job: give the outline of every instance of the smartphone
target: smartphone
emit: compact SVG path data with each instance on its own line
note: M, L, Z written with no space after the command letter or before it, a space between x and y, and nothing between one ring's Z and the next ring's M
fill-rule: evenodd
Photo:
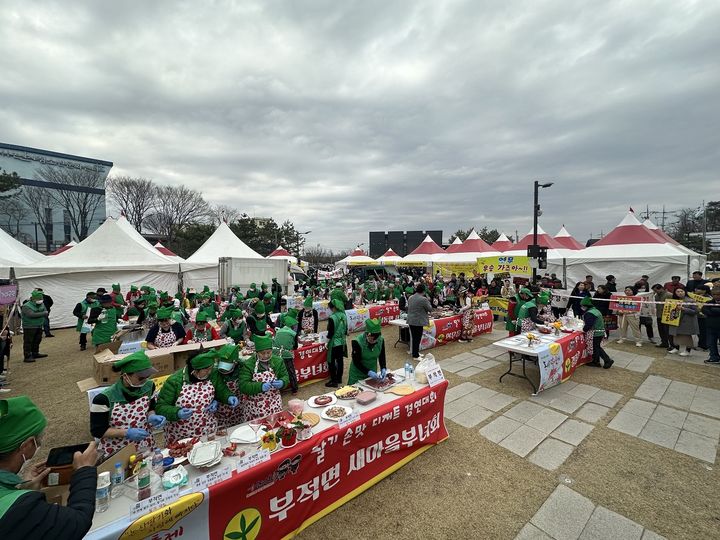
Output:
M47 467L63 466L72 464L75 452L84 452L88 447L90 443L83 443L81 444L50 449L47 459Z

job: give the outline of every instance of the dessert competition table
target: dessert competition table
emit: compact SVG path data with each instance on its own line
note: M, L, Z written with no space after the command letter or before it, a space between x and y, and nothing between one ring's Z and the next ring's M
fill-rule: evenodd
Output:
M199 539L282 538L291 537L375 484L448 436L443 417L444 399L448 384L443 380L433 387L415 383L416 392L406 396L378 393L378 400L364 407L354 401L343 403L354 408L349 425L323 420L314 428L312 437L289 448L279 448L273 452L252 450L246 457L223 457L220 463L209 470L201 470L186 464L190 482L182 489L154 490L151 498L138 504L125 495L112 499L108 511L94 516L93 527L86 538L93 540L165 539L184 538ZM318 412L323 409L311 409L306 405L306 411ZM149 505L138 510L136 505Z
M376 318L380 319L383 326L387 325L390 321L399 317L400 313L399 304L396 302L389 302L385 304L370 304L366 306L346 310L345 312L348 319L349 332L355 332L360 331L363 327L365 320L369 318ZM318 313L318 318L320 321L328 319L331 313L327 300L313 301L313 307ZM287 309L295 308L299 310L303 309L303 297L287 297Z
M420 350L428 349L444 345L451 342L456 341L460 338L462 331L462 315L458 315L436 318L432 318L429 325L423 329L423 334L420 345ZM489 309L478 309L474 311L473 326L473 337L486 333L492 332L493 324L493 312ZM409 337L405 338L402 332L409 327L405 319L396 319L388 323L399 328L399 336L395 344L400 343L404 343L409 344Z
M558 336L551 334L543 334L536 331L529 333L537 338L530 346L527 332L497 341L492 344L510 351L508 371L499 377L500 382L507 375L524 378L529 382L533 389L533 395L557 385L569 379L577 367L592 361L592 341L586 342L585 333L576 330L569 333L562 333ZM537 364L539 371L539 382L537 386L526 374L526 361ZM522 375L512 371L513 363L522 362Z

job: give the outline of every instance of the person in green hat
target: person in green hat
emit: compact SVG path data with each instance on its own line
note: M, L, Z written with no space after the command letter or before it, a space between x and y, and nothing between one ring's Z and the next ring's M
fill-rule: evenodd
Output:
M266 296L264 295L268 293L268 285L262 281L260 289L259 298L263 298Z
M550 307L551 296L548 290L543 290L537 294L536 304L538 308L538 318L544 321L543 324L548 324L554 322L555 318Z
M247 396L245 403L245 415L248 421L282 411L283 407L280 390L289 384L289 376L282 358L273 354L271 335L252 335L255 346L255 358L245 362L240 372L239 381L240 392Z
M410 297L414 294L414 290L412 286L408 286L403 290L403 294L399 300L399 308L402 313L407 313L408 301Z
M145 330L148 331L157 323L157 318L158 304L156 300L152 297L146 297L150 299L148 299L146 305L148 306L143 310L142 310L136 322L138 324L142 325Z
M282 294L282 286L278 283L277 278L272 278L271 289L271 293L273 297L274 302L274 306L273 313L280 313Z
M265 305L265 311L268 317L270 313L274 313L274 305L275 299L271 293L264 293L262 300Z
M184 341L185 344L190 343L200 343L210 341L219 340L220 337L216 329L207 322L207 314L203 311L198 311L196 315L194 326L187 330Z
M172 318L173 311L172 308L160 308L157 313L157 318L158 322L150 329L145 339L149 350L160 348L168 348L180 344L184 341L186 334L183 326Z
M221 328L219 334L221 338L231 338L235 344L241 341L244 341L247 329L243 315L241 310L234 308L230 308L225 311L226 319Z
M216 302L213 301L213 295L209 292L203 294L201 304L198 306L199 312L205 313L206 317L206 320L213 320L217 319L217 315L219 312L219 307Z
M590 366L597 367L601 367L600 359L602 358L603 362L602 367L608 369L612 366L614 362L602 347L602 342L605 336L605 328L604 319L601 313L593 304L592 298L588 297L581 298L579 306L583 313L583 317L586 346L592 345L592 361L587 364Z
M43 326L48 313L43 301L43 291L35 290L30 294L30 299L24 302L21 309L23 332L23 344L24 362L31 363L37 359L47 357L47 354L40 354L39 349L43 335Z
M285 312L281 313L278 317L275 323L275 328L281 328L286 325L284 322L286 317L290 317L296 320L299 320L299 311L294 308L290 308ZM291 329L297 332L298 330L296 326Z
M94 346L110 343L113 335L117 332L117 320L121 318L122 314L122 310L116 307L111 294L105 294L99 300L100 306L91 309L88 322L95 325L92 331L92 341Z
M544 322L538 315L538 310L536 301L533 294L529 288L523 287L520 291L521 298L526 297L529 299L523 303L519 309L516 321L516 332L519 333L529 332L535 328L537 324L544 324Z
M303 334L316 333L318 332L319 318L318 312L313 306L313 299L311 295L305 298L303 304L303 308L298 314L296 318L299 322L299 329Z
M264 336L268 328L274 328L272 321L266 314L266 310L264 302L260 301L257 301L254 306L253 313L247 317L247 326L251 334Z
M136 285L130 285L130 291L126 294L125 298L126 304L132 304L137 299L141 297L143 293L140 291Z
M40 447L47 421L44 415L28 396L22 396L0 400L0 528L3 540L20 540L41 538L82 539L91 527L95 508L97 446L95 442L90 443L84 453L76 452L73 457L73 471L70 482L69 495L66 506L47 503L45 494L40 491L41 484L51 471L44 462L29 467L23 472L27 462L33 459Z
M76 330L80 335L79 340L80 350L82 351L86 350L87 340L87 335L91 328L84 322L88 319L91 309L99 306L96 293L92 291L88 291L86 294L85 299L78 303L73 310L73 314L77 319Z
M327 336L328 342L326 346L328 350L328 360L330 376L330 380L326 383L325 387L337 387L341 383L344 367L342 358L347 357L347 351L346 340L348 332L347 318L345 313L344 306L340 300L336 299L329 303L331 314L327 324Z
M113 302L117 308L126 305L125 299L121 292L121 287L119 283L117 284L112 284L112 292Z
M505 326L509 333L509 336L517 335L519 332L516 321L517 321L517 317L524 303L531 299L533 296L529 288L525 287L521 287L514 296L510 297L508 303L508 313Z
M247 291L246 296L247 299L258 298L259 294L256 283L252 282L250 286L250 289Z
M294 329L299 322L294 317L286 316L282 327L278 327L274 336L274 347L280 350L280 355L285 364L289 379L289 384L293 394L296 394L298 390L298 384L297 375L294 364L294 351L298 348L297 333Z
M348 385L352 385L359 381L369 377L378 380L384 379L387 372L384 339L381 333L381 322L377 319L367 319L365 322L365 329L363 333L351 341L351 362L348 375ZM380 368L378 371L378 364Z
M144 297L138 297L131 300L132 304L126 311L125 314L124 319L127 320L132 317L140 317L140 315L144 309L146 303Z
M246 397L240 392L239 385L239 377L242 367L242 363L239 357L240 346L228 344L217 350L218 357L217 366L218 372L232 394L238 398L239 402L238 407L230 407L229 405L219 404L216 416L219 428L224 429L241 424L246 421L244 404Z
M341 282L336 282L333 288L330 293L330 300L338 299L343 303L343 307L348 305L348 299Z
M168 422L165 428L166 443L171 443L189 437L201 437L205 435L214 434L217 430L217 421L215 415L219 402L226 404L234 408L238 406L239 400L228 388L214 365L219 355L215 349L208 351L203 351L188 358L186 366L169 376L159 393L156 409L158 413L166 417Z
M165 423L165 417L155 414L155 383L149 378L157 373L145 351L137 351L115 362L112 367L113 371L121 374L119 380L95 396L90 407L90 430L92 435L100 440L99 448L103 456L109 456L122 449L131 441L139 445L146 444L150 449L155 446L151 429L162 427Z

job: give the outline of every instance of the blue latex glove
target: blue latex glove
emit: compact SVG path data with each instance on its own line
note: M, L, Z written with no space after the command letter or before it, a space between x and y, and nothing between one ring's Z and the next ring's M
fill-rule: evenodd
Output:
M274 380L271 384L275 389L279 389L283 388L284 384L285 383L281 380Z
M262 392L266 392L270 390L272 387L271 383L267 382L266 382L262 384Z
M187 408L181 408L178 412L178 418L182 420L185 420L189 418L194 413L193 409Z
M230 396L228 399L228 405L234 408L237 407L237 406L239 402L238 398L235 396Z
M217 411L218 405L218 400L214 400L207 406L206 411L209 413L214 413Z
M370 378L375 379L377 380L381 378L375 371L369 371L368 374Z
M127 431L126 438L134 442L139 442L151 435L146 430L139 428L129 428Z
M385 379L387 373L387 369L386 368L382 368L380 373L381 379Z
M166 420L166 419L163 415L152 414L148 416L148 422L151 426L155 428L159 428L163 426L165 424Z

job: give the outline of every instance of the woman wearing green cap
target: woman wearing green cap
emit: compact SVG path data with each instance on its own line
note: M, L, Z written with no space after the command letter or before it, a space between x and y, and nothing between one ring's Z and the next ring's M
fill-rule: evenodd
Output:
M216 302L213 301L213 294L208 292L203 294L201 303L198 307L198 314L203 312L206 316L206 320L215 320L219 312L219 308Z
M155 383L149 378L158 372L152 365L150 359L144 351L137 351L114 363L113 371L122 373L120 379L112 385L95 396L90 407L90 430L93 436L100 439L99 447L103 456L109 456L126 446L130 441L151 448L155 446L151 432L153 428L160 428L165 422L165 417L155 414Z
M509 333L509 336L513 336L518 334L517 320L517 316L523 304L533 297L529 288L523 287L512 297L508 300L508 317L507 315L505 326Z
M207 317L206 313L202 311L197 311L195 323L193 328L188 329L184 341L185 344L192 343L200 343L210 341L219 340L220 338L216 329L207 323Z
M158 304L154 296L146 296L146 308L142 310L136 322L138 324L142 325L145 330L148 331L157 323L157 318Z
M48 312L43 303L43 292L35 289L31 294L30 299L23 304L21 309L23 329L23 350L25 362L35 362L35 359L45 357L48 355L39 353L39 348L43 335L43 325Z
M330 376L330 380L326 383L325 387L337 387L341 383L344 367L342 358L347 357L347 348L346 344L347 330L347 320L343 304L340 300L336 299L330 302L329 306L331 310L331 314L327 324L327 333L328 342L326 346L328 350L328 360Z
M96 293L90 290L86 295L85 299L77 304L76 305L73 311L73 315L77 318L76 331L80 333L79 343L81 352L82 351L86 350L87 340L87 334L89 331L89 326L84 323L88 319L89 313L92 308L99 307L96 297Z
M91 309L90 315L87 322L95 325L92 332L92 339L93 345L99 345L111 342L113 336L117 330L117 320L121 318L122 314L122 309L116 308L111 295L105 294L99 300L100 306Z
M253 298L257 298L259 294L256 283L251 283L250 288L246 293L246 297L248 300Z
M226 319L221 328L219 334L221 338L231 338L235 344L244 340L247 329L244 318L241 311L238 309L230 308L224 313L227 315Z
M586 348L589 348L592 355L592 360L588 365L595 367L601 367L600 359L602 358L603 362L602 367L608 369L612 366L614 362L602 347L602 341L605 337L605 329L604 318L600 311L595 307L592 298L588 297L584 297L580 300L579 307L583 313L583 318L584 324L583 331L585 332Z
M275 325L276 328L283 328L285 325L285 318L289 317L295 320L297 325L297 321L299 320L299 313L297 309L293 308L289 308L287 311L279 314L276 320ZM299 331L296 325L292 329L295 331Z
M218 427L224 429L241 424L246 421L245 414L245 407L244 403L247 397L240 392L239 385L239 378L242 364L239 357L239 346L228 344L217 350L218 356L217 369L221 378L225 383L232 394L238 398L239 402L238 406L234 407L227 405L219 404L216 414L216 418L218 423Z
M216 433L217 423L215 416L219 402L235 407L239 404L238 398L232 394L215 367L215 361L218 356L217 351L211 350L189 358L186 366L169 376L160 391L157 401L156 411L167 418L168 422L165 428L166 442L170 443L189 437L198 437Z
M121 292L121 287L119 283L117 284L112 284L112 292L113 302L117 307L121 307L126 305L125 300Z
M52 538L62 540L74 540L83 538L92 525L95 503L97 476L95 465L97 458L96 442L92 442L83 453L75 452L73 459L73 473L70 481L69 494L66 506L48 503L43 492L39 491L41 482L50 472L45 463L36 464L23 473L26 463L33 459L39 449L43 432L47 424L45 416L26 395L0 401L0 530L3 540L20 540Z
M157 311L158 323L150 329L145 339L148 349L167 348L182 343L185 338L186 332L181 324L173 320L172 315L173 311L172 308L163 308Z
M349 370L348 381L347 385L352 385L359 381L369 377L380 380L384 378L387 373L384 340L381 334L381 322L377 319L369 319L365 321L365 331L358 337L351 341L351 364ZM378 362L380 369L378 373Z
M530 289L523 287L519 293L521 297L526 297L529 299L523 303L518 312L516 323L516 331L519 333L528 332L534 329L537 324L544 324L544 322L538 315L538 308L534 297Z
M293 317L285 316L283 326L277 328L274 338L274 347L281 350L281 356L285 364L289 379L290 387L294 395L298 390L298 385L297 376L294 364L294 351L298 348L297 333L294 329L299 322Z
M255 359L246 361L241 369L239 380L240 391L248 397L245 403L245 415L248 420L259 418L282 411L283 406L280 390L289 384L288 374L282 358L273 354L272 345L272 337L268 335L254 335L253 340L255 344Z
M299 328L304 334L317 333L319 322L319 316L317 311L313 306L313 298L309 296L305 298L303 305L303 309L299 312L298 317L300 327Z
M266 308L263 301L257 301L254 306L253 313L247 317L247 325L249 330L252 335L257 335L264 336L268 329L269 328L274 328L272 321L266 314Z
M274 312L274 308L275 300L271 293L266 292L263 296L262 300L265 305L265 311L267 315Z

